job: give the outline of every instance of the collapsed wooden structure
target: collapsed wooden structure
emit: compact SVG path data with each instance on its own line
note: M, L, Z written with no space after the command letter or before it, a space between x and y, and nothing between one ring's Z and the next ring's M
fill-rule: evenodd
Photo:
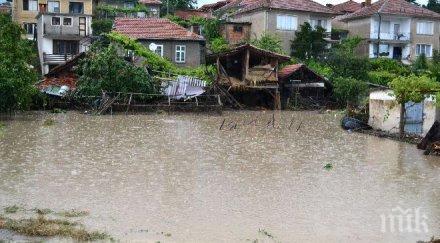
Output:
M275 109L281 109L279 82L278 78L279 64L289 61L290 57L261 49L249 44L245 44L228 51L208 56L207 60L211 63L215 63L217 68L217 78L215 81L214 86L220 87L221 93L232 91L233 92L248 92L261 91L269 93L273 99L273 104Z

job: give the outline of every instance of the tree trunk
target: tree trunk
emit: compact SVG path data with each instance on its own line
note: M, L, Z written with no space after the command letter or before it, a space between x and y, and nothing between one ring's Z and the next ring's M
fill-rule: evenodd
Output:
M399 130L400 136L401 137L403 138L405 134L405 119L406 121L405 116L406 112L405 103L401 103L400 116Z

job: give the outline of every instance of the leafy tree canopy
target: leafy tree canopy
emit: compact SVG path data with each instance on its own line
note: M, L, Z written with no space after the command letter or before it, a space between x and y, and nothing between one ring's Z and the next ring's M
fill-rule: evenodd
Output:
M0 14L0 83L0 110L1 112L28 108L32 100L32 96L37 92L33 84L37 81L37 77L36 73L29 64L34 59L34 54L31 43L27 40L20 38L23 31L19 25L11 21L10 17L4 14Z
M173 13L178 10L182 10L193 9L195 8L197 4L197 0L163 0L162 2L161 13L163 13L165 15L171 13Z
M277 53L281 54L285 54L285 53L282 46L282 42L280 38L278 36L270 34L266 32L265 32L260 38L252 40L251 44L259 48Z
M429 0L427 6L426 4L426 8L430 10L435 12L440 13L440 1L436 0Z
M296 32L296 38L292 42L291 49L292 47L292 55L302 60L306 60L312 58L317 58L322 55L325 49L327 44L324 39L325 35L325 29L319 26L315 29L307 22L300 26L300 31Z

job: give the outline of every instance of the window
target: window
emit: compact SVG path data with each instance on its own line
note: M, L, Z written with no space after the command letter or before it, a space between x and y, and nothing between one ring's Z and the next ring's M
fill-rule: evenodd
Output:
M428 44L417 44L416 47L416 55L418 56L425 53L426 57L431 57L432 55L432 45Z
M176 46L176 50L175 61L178 63L184 63L186 59L186 46L182 45L178 45Z
M417 34L426 35L433 35L434 29L434 23L432 22L418 22L417 25Z
M77 54L78 52L79 43L78 41L58 40L53 40L53 54L63 55L68 54Z
M58 1L48 1L48 11L54 13L59 13L60 11L60 2Z
M38 11L38 1L36 0L23 0L23 10L28 11Z
M151 8L150 11L151 11L151 15L154 16L158 16L158 9L154 8Z
M318 27L325 28L323 29L327 30L327 20L319 19L312 19L310 22L311 25L313 29L316 29Z
M56 26L60 25L60 17L52 17L52 22L51 20L52 25Z
M84 8L84 4L81 2L69 2L69 13L76 13L83 14Z
M384 56L389 56L390 52L389 51L389 45L387 44L380 44L379 47L379 56L383 57ZM377 53L377 44L374 44L374 54L376 57Z
M134 2L124 2L124 8L129 9L133 9L135 6Z
M30 35L34 35L35 33L36 28L36 24L34 23L23 23L23 29L25 30L26 34Z
M243 31L243 26L234 26L233 29L234 32L237 32L242 33Z
M163 45L157 45L157 47L155 51L155 53L161 56L162 58L163 56Z
M296 16L278 15L277 18L277 29L280 30L296 30L297 28L297 18Z
M72 18L68 17L64 17L63 20L63 25L67 26L71 26L72 24Z

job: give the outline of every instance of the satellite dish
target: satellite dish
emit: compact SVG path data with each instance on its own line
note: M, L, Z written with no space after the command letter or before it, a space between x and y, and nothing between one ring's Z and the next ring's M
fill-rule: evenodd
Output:
M154 43L152 43L149 45L149 49L154 52L156 51L158 46Z

